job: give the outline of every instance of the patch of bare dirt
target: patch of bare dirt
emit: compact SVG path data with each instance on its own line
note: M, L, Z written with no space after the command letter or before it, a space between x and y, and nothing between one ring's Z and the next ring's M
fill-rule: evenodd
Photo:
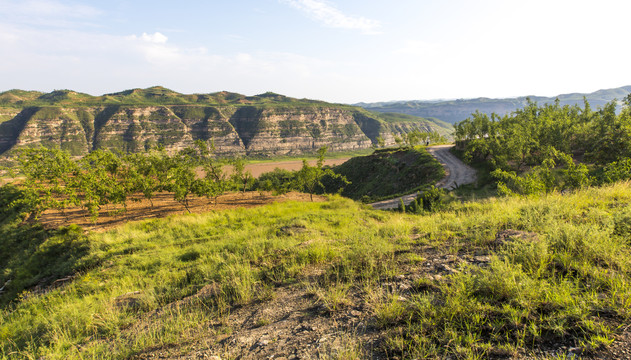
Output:
M103 231L123 224L127 222L153 218L161 218L175 214L182 214L188 212L184 206L173 199L173 195L169 193L159 193L150 201L140 196L135 197L135 201L129 201L126 212L121 206L111 206L103 208L99 217L96 222L92 222L88 212L80 207L68 208L63 211L51 209L44 212L41 217L41 222L45 227L55 228L72 224L76 224L86 229L97 231ZM294 201L310 201L310 194L292 192L274 197L270 192L247 192L245 193L230 193L219 196L216 205L213 199L191 196L189 203L189 208L192 213L200 213L244 207L248 208L277 202ZM313 201L326 201L325 197L314 195Z

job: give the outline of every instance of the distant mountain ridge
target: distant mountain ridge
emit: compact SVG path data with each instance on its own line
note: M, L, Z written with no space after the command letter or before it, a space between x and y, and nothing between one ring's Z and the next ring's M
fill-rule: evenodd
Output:
M527 96L499 99L483 98L448 100L425 101L421 100L380 102L372 103L359 103L355 105L371 111L384 112L393 112L413 115L428 118L436 118L448 123L453 124L466 119L476 110L488 114L495 113L503 115L522 107L527 103L527 99L539 103L553 103L558 98L561 105L569 105L582 104L585 97L593 108L600 107L615 99L621 100L631 93L631 85L617 88L600 90L590 93L575 93L563 94L553 97Z
M334 151L369 148L384 138L386 144L394 144L395 136L412 131L434 131L448 137L454 129L451 125L435 119L425 119L409 115L371 112L359 107L313 100L292 98L270 92L254 96L249 96L228 92L220 92L209 94L181 94L159 86L146 89L135 89L99 96L94 96L69 90L58 90L48 93L34 91L12 90L0 93L0 155L17 148L39 146L64 149L77 156L84 155L93 150L103 148L131 153L161 147L171 152L190 146L197 140L213 141L217 154L222 156L299 154L316 150L323 145Z

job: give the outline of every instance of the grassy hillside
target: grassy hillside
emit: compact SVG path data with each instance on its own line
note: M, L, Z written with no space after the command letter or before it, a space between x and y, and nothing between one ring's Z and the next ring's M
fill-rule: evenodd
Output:
M0 280L5 286L0 313L0 355L5 358L35 358L58 359L199 356L217 355L222 358L279 356L368 358L373 355L412 358L505 358L519 355L531 358L569 349L587 354L612 341L618 325L628 322L631 311L631 259L629 251L631 191L628 182L608 187L588 189L565 195L553 194L540 197L492 199L483 202L453 203L443 212L418 216L376 211L336 196L327 202L275 204L262 207L131 223L108 232L86 234L74 227L54 232L17 226L20 220L4 211L1 229L6 234L32 230L39 240L14 235L14 244L3 249L4 260Z
M367 156L354 157L334 168L335 172L345 176L352 183L344 188L343 195L353 199L360 199L364 198L368 201L375 201L379 199L390 198L416 191L435 183L445 176L445 172L440 163L421 147L413 148L388 149L378 150Z

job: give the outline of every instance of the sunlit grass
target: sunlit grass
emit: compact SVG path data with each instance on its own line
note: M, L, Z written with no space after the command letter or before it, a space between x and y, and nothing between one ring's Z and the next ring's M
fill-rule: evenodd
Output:
M89 250L79 263L86 264L70 284L43 294L24 293L0 310L0 356L7 358L126 358L156 347L193 342L210 335L208 324L219 322L236 306L271 299L277 286L303 286L328 313L335 313L357 301L364 301L370 310L369 321L384 333L389 352L418 358L454 355L463 358L485 358L493 354L510 354L551 341L575 341L590 349L612 342L616 322L627 321L631 315L631 262L629 242L631 191L626 183L609 187L586 190L567 195L553 194L535 198L496 198L462 204L454 203L440 213L418 216L377 211L338 196L323 203L282 203L257 208L174 216L164 219L134 222L107 232L88 234ZM422 278L417 284L429 284L405 296L383 288L381 284L402 273L404 267L421 266L426 256L420 248L428 244L447 254L473 253L482 250L492 256L487 267L469 266L439 282ZM495 235L506 228L532 233L533 237L496 244ZM361 344L353 344L342 357L355 358L362 353ZM315 280L303 279L306 269L321 268Z

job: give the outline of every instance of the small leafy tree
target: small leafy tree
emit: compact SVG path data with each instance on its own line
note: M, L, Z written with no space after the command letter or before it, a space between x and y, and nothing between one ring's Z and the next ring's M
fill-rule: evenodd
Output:
M424 212L434 212L439 210L443 208L445 203L444 199L445 195L445 190L441 188L437 188L433 186L431 188L426 190L421 193L406 207L401 198L399 208L404 209L403 212L407 212L415 214L420 214Z
M257 180L256 183L257 188L264 191L271 191L275 195L281 195L286 193L292 190L295 183L296 183L295 178L296 173L285 169L275 168L273 171L262 174Z
M348 181L342 175L334 173L330 168L324 168L324 157L328 147L323 147L318 150L318 158L316 166L310 166L306 160L303 160L303 167L296 173L295 180L295 188L310 194L310 200L313 201L313 194L319 189L325 190L325 188L322 182L324 175L332 179L344 179L348 184Z
M255 180L250 171L245 171L245 162L242 158L238 158L233 161L233 172L230 178L235 186L236 190L245 193L248 188L252 186Z
M79 178L80 188L84 196L84 204L90 211L93 216L99 216L93 212L104 205L111 204L122 204L125 208L129 193L133 190L127 181L125 165L121 159L109 150L97 150L90 153L80 160L81 172Z
M431 188L423 192L419 196L420 200L422 200L422 209L429 212L433 212L438 210L444 206L444 200L443 198L445 194L445 190L441 188L437 188L433 186ZM418 201L419 205L421 204L421 201Z
M603 169L602 182L606 183L610 183L625 180L631 180L631 158L623 158L621 160L607 164Z
M199 139L195 144L197 152L198 161L198 165L201 165L204 172L204 177L198 180L195 190L195 194L199 196L205 196L209 198L213 197L216 206L218 199L218 197L226 192L229 188L230 184L223 170L223 164L212 157L212 152L214 152L214 144L211 142L210 144Z
M28 195L24 198L31 202L29 207L32 211L32 215L35 219L45 210L51 208L63 209L71 204L76 204L78 200L76 189L76 176L78 172L78 168L75 162L71 160L68 153L57 149L27 148L22 150L18 156L20 173L24 175L25 179L22 185Z

